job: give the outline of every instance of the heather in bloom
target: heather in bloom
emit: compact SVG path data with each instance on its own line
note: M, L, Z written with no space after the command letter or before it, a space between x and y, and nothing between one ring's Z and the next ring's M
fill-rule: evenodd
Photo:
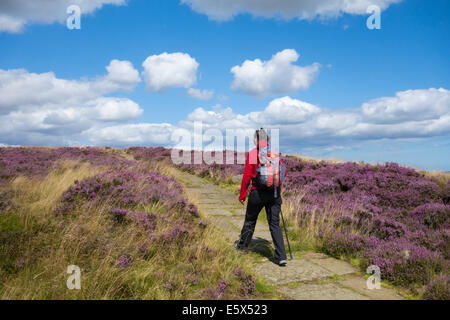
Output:
M106 203L113 207L109 212L112 221L117 224L132 223L142 228L149 239L164 244L176 244L191 236L194 232L193 220L198 216L198 211L196 206L186 200L183 196L183 187L176 181L156 171L146 171L130 167L126 170L110 170L82 181L78 181L63 194L61 201L54 213L58 216L62 216L75 214L77 209L83 206L91 208L98 206L102 206ZM143 210L146 206L155 204L163 207L170 213L171 218L164 214L158 214L147 212ZM167 231L154 232L159 222Z
M214 181L225 182L232 182L232 177L239 174L243 173L244 168L243 164L238 164L239 156L245 160L245 156L241 153L234 152L232 157L230 157L233 161L229 164L225 164L227 159L226 151L212 151L210 157L214 159L217 154L219 159L221 159L220 163L218 164L214 162L209 164L205 162L205 156L201 157L203 158L202 164L195 164L194 160L196 151L191 151L190 158L191 162L187 164L185 163L178 165L179 168L188 172L198 175L202 177L208 177Z
M203 220L199 220L198 225L203 228L206 228L208 224L207 223L207 222Z
M185 226L183 225L174 225L169 232L161 234L152 238L154 239L164 243L172 243L176 242L181 241L192 234L192 231Z
M244 271L241 267L235 269L233 273L236 278L240 281L241 285L241 290L245 296L253 293L256 289L256 279L252 276Z
M110 212L114 220L118 223L119 223L123 222L128 212L128 210L119 208L115 208L110 211Z
M155 163L159 163L164 162L169 164L172 150L161 147L132 147L125 150L127 154L133 155L134 159L139 160L143 160Z
M446 204L450 204L450 180L449 180L444 188L442 192L442 198L444 203Z
M399 238L405 235L407 231L405 226L401 223L387 218L377 217L373 219L370 233L376 236L377 238L387 240Z
M131 265L132 259L129 255L121 255L117 260L115 265L119 268L127 268Z
M372 165L348 162L344 163L333 163L325 161L306 161L291 157L283 157L288 171L282 190L286 204L294 211L292 215L301 227L308 227L311 223L320 225L318 232L320 249L334 256L359 257L364 261L379 262L386 277L396 283L404 284L410 281L426 284L434 273L442 269L448 270L448 260L450 256L449 226L450 208L450 180L445 186L415 170L392 163ZM194 152L191 151L191 164L180 164L178 167L191 173L223 182L229 181L231 176L243 173L244 165L238 165L236 160L232 165L212 163L194 164ZM150 160L155 155L166 161L170 156L168 150L149 148L129 150L137 157ZM408 261L401 260L403 250L411 250L411 255ZM234 153L237 160L238 153ZM333 216L328 215L333 211Z
M167 290L171 291L173 289L173 285L169 282L165 282L163 285L163 287Z
M192 216L199 217L198 208L194 204L190 203L187 206L187 212L191 214Z
M190 284L195 286L196 285L200 282L200 277L198 275L194 274L188 274L186 277L186 279Z
M416 216L414 217L420 220L423 224L432 229L439 229L441 228L450 229L450 206L442 203L427 203L417 207L411 213Z
M138 249L139 253L145 256L148 252L149 248L148 243L145 242L145 243L140 244L138 247Z
M223 298L229 286L229 282L224 279L220 279L218 282L217 287L216 289L210 288L206 289L205 294L208 299L214 300L218 300Z
M9 179L21 175L34 175L41 176L47 174L49 168L53 166L55 159L51 154L50 150L46 148L31 148L20 147L16 148L0 148L0 179Z
M426 286L425 292L424 295L424 299L429 300L450 300L450 276L446 275L443 275L436 278Z
M219 280L217 288L217 292L219 293L219 297L223 294L224 294L229 285L229 283L224 279L220 279L222 280Z
M435 274L444 271L448 267L446 262L439 253L431 251L426 248L417 245L406 240L395 241L382 241L372 248L366 249L364 253L365 261L365 266L373 265L377 265L381 270L382 277L396 284L405 285L413 283L427 284Z
M154 171L142 173L137 173L129 169L127 170L110 170L82 181L78 181L65 192L61 200L61 203L55 211L55 215L64 215L71 214L78 205L84 203L90 205L99 205L106 201L112 205L118 206L110 213L118 220L122 219L128 213L122 210L136 209L150 204L159 203L163 205L169 210L173 209L181 213L185 213L194 217L197 213L196 207L185 200L182 195L183 187L173 179ZM130 216L133 219L141 219L145 224L146 217L135 214Z
M320 234L320 248L327 253L339 257L360 257L368 264L376 264L381 268L383 277L397 284L420 283L426 284L437 271L448 270L449 244L449 209L446 190L433 180L414 170L391 163L376 165L349 163L310 162L287 158L285 162L288 168L288 175L283 186L286 200L297 212L299 222L310 221L310 211L315 213L314 221L328 221L319 216L328 214L331 208L338 214L330 218L334 228L324 228ZM404 250L410 251L409 259L405 260Z
M18 259L20 260L16 261L16 268L18 268L19 269L24 267L25 263L25 259L21 258L23 259Z
M370 249L375 247L379 244L379 240L374 237L366 237L362 235L349 233L335 232L320 235L322 243L321 247L324 252L335 257L339 258L343 256L346 257L351 257L356 255L366 249Z
M427 286L428 298L436 300L445 289L444 282L438 275L448 276L450 252L450 181L434 180L415 170L390 163L374 165L355 163L334 163L323 161L306 161L291 157L283 157L288 170L288 175L283 185L284 202L290 209L289 218L303 228L315 226L312 230L320 250L337 257L360 258L362 269L371 264L379 265L383 278L399 285L423 284ZM167 248L175 248L196 237L196 231L206 227L206 222L198 219L198 209L183 196L183 187L177 181L149 168L160 164L171 165L171 150L163 148L145 148L137 147L124 150L136 160L126 159L119 154L123 152L99 148L0 148L0 186L6 185L13 178L20 176L45 177L50 170L59 168L58 160L70 160L89 163L111 169L86 179L77 181L63 193L54 212L58 216L74 216L87 213L96 208L104 208L104 214L115 230L126 228L142 236L134 246L137 256L144 259L154 254L154 250L148 247L161 245ZM238 153L234 153L235 161L232 165L212 163L193 164L195 152L191 152L191 164L182 164L177 167L188 172L220 182L230 182L232 177L243 172L244 166L237 163ZM240 292L245 295L254 293L254 279L242 270L235 270L234 275L241 284ZM188 255L188 260L194 264L203 259L212 259L216 253L208 246L202 244ZM222 299L229 283L222 279L216 287L209 288L204 292L212 299ZM0 195L0 209L7 210L15 206L10 194L2 191ZM131 264L131 256L125 255L118 257L117 266ZM196 274L186 280L192 284L197 283ZM97 249L100 244L91 244Z
M59 148L29 147L0 147L0 180L7 180L19 176L32 176L43 177L52 169L59 167L56 161L63 160L75 160L83 162L88 162L95 165L107 166L119 169L135 164L131 161L100 148L75 148L63 147Z
M141 226L147 231L152 231L156 228L157 215L149 213L143 212L127 212L127 217L137 225Z
M163 147L149 153L145 148L139 150L146 156L151 157L161 153L159 160L146 162L124 158L122 150L102 148L0 148L0 217L0 261L0 277L6 285L0 287L2 296L20 299L32 292L35 297L55 299L89 298L124 299L159 299L164 298L181 299L205 296L204 288L212 284L210 297L220 299L227 297L242 298L248 290L241 289L237 281L229 283L222 279L219 283L211 283L212 279L224 276L223 264L231 267L224 274L233 278L229 271L242 263L241 259L224 254L225 244L217 243L213 232L202 232L207 225L199 216L197 207L186 198L181 184L157 170L169 154ZM68 290L63 287L41 287L32 278L39 273L41 282L50 282L61 275L61 266L75 264L82 268L82 292ZM59 160L71 160L65 163Z

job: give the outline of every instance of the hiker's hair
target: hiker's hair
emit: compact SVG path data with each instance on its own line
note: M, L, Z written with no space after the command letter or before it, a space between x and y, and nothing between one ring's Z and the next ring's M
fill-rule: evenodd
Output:
M269 143L270 139L265 129L261 128L255 132L254 136L259 144L260 141L264 141L268 143Z

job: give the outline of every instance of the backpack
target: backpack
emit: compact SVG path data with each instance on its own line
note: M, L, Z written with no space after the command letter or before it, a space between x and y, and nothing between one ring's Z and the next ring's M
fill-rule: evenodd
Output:
M281 185L285 177L286 171L285 165L281 163L281 159L279 153L270 152L267 147L259 147L259 164L256 170L257 173L255 178L252 180L254 185L263 189L270 190L274 189L274 193L275 199L277 196L277 190Z

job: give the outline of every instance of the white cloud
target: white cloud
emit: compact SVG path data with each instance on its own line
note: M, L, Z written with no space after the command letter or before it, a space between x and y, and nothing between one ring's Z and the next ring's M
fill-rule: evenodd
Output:
M450 104L447 99L450 95L450 91L443 89L431 89L425 90L411 90L397 93L395 97L402 96L406 93L425 96L422 101L428 108L441 110L442 115L434 119L424 119L416 115L414 109L410 110L411 117L404 121L402 114L398 120L391 123L378 123L376 119L370 119L364 115L364 104L358 109L351 111L325 109L290 97L285 97L273 100L264 110L251 112L244 114L235 113L231 108L217 105L208 110L203 108L197 108L176 125L149 123L142 123L134 125L123 124L99 129L87 130L85 135L92 143L103 144L129 145L140 144L174 146L177 142L171 140L171 134L177 131L193 134L193 129L195 121L201 121L204 130L214 129L222 131L224 135L227 129L239 135L251 136L254 130L261 127L279 129L283 149L298 150L302 148L322 149L328 152L345 149L360 142L414 139L450 135ZM435 95L436 91L443 95L442 99L436 99Z
M5 70L0 70L0 134L6 142L11 141L15 144L60 144L70 138L75 141L81 132L95 126L103 126L127 121L139 117L144 112L136 102L126 98L107 97L103 95L121 90L129 90L140 80L137 72L128 61L113 60L107 68L108 72L105 76L99 77L92 80L69 80L57 78L52 72L38 74L29 72L23 69Z
M110 63L106 68L108 72L108 74L96 84L102 92L110 92L120 90L132 90L141 80L139 76L139 72L134 68L131 62L127 61L121 61L114 59Z
M206 128L217 128L222 130L229 129L238 129L251 127L254 123L249 117L249 115L245 115L235 114L231 108L224 108L220 104L211 108L214 110L206 110L203 108L196 108L193 112L189 114L186 120L180 122L180 126L184 128L192 128L194 121L201 121Z
M76 104L87 99L93 98L97 95L90 87L88 82L59 79L51 72L38 74L34 73L30 73L23 69L16 69L12 70L0 70L0 113L4 113L19 108L23 110L37 106L60 104Z
M271 101L268 106L263 112L253 115L255 121L261 122L269 124L279 124L300 123L304 122L320 112L320 108L314 105L286 96L286 97L276 99Z
M123 61L113 60L107 68L108 74L91 81L69 80L57 78L53 72L41 73L42 74L30 73L24 69L4 70L0 69L0 114L9 112L13 110L32 110L36 108L48 108L64 106L77 106L82 105L87 101L98 97L104 94L121 90L129 90L137 84L140 80L137 70L134 69L129 61Z
M194 121L204 121L204 128L235 129L255 129L261 127L280 129L281 138L292 146L312 146L319 145L323 146L338 145L360 141L391 139L425 138L446 135L450 135L450 91L443 89L431 89L425 90L411 90L397 93L395 97L390 98L381 98L391 101L391 108L403 110L405 101L396 97L415 97L420 96L423 110L438 110L433 114L441 114L432 118L421 116L414 107L407 109L408 117L402 111L395 120L392 115L389 123L380 123L377 117L370 118L365 115L367 104L363 104L360 108L353 111L333 110L324 109L302 101L288 97L273 100L263 111L256 111L245 114L235 114L231 108L222 108L216 105L211 111L200 108L195 109L180 125L185 128L191 128Z
M164 52L163 54L149 56L143 63L144 71L142 72L148 91L163 92L171 88L179 87L188 88L196 84L197 78L197 70L199 65L195 59L188 54L179 52L171 53Z
M211 123L215 125L222 123L228 119L233 119L237 116L233 113L231 108L222 108L221 105L217 105L212 108L214 110L206 110L202 108L197 108L192 112L188 115L187 120L190 121L201 121L207 123Z
M210 100L214 95L214 91L210 90L202 90L193 88L189 88L186 93L189 96L196 99L203 100Z
M331 18L337 17L345 13L362 15L366 14L367 8L371 5L378 5L383 11L392 4L401 2L403 0L181 0L181 2L187 4L195 11L199 13L206 14L210 19L220 21L230 20L235 16L244 13L249 13L254 16L268 18L280 18L288 20L296 18L298 19Z
M171 139L172 133L177 129L173 125L162 123L160 124L144 123L138 124L125 124L99 128L92 128L83 132L83 136L92 143L98 145L115 145L120 146L129 145L167 145L171 144Z
M362 105L362 112L370 121L378 123L395 123L413 120L424 120L437 119L449 112L450 100L450 96L447 90L441 88L437 89L432 88L425 90L410 90L397 93L395 97L384 97L367 102Z
M81 14L89 14L100 8L104 5L112 4L113 5L125 5L127 0L54 0L50 1L46 0L2 0L0 3L0 32L10 32L14 33L22 31L27 24L39 23L44 24L50 24L56 22L63 23L67 19L67 15L66 11L68 6L73 5L78 5L81 9Z
M271 60L265 61L258 59L252 61L247 60L240 66L235 66L230 70L234 75L234 80L231 86L233 90L251 95L257 97L264 97L270 94L279 94L292 93L302 89L307 89L314 80L320 69L320 64L317 63L304 67L297 66L292 64L298 60L299 55L294 49L286 49L272 56Z
M96 113L95 119L103 121L124 121L133 119L137 118L143 114L143 110L139 106L138 104L133 101L129 99L121 98L110 98L102 97L88 103L88 106L93 106Z
M232 108L216 105L210 109L198 108L177 124L157 123L126 123L140 117L143 112L139 105L127 98L104 96L117 90L130 89L140 79L130 63L113 60L108 66L106 75L89 80L70 80L57 78L52 72L37 74L22 69L12 70L0 70L0 129L1 143L12 145L55 145L84 143L121 146L138 145L156 145L173 146L176 142L171 140L173 134L180 131L191 132L195 121L202 121L205 129L231 130L248 135L255 129L261 127L280 129L282 146L291 150L307 147L311 148L339 146L346 147L356 143L389 139L415 139L450 135L450 91L442 88L438 89L409 90L396 93L394 97L384 97L363 103L360 108L349 110L338 109L330 110L288 96L272 100L264 109L242 114L234 112Z
M16 18L2 14L0 14L0 33L3 32L16 33L21 32L25 23L24 19Z

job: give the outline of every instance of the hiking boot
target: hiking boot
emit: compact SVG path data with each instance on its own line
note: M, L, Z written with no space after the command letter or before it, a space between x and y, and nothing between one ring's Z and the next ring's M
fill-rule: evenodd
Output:
M278 262L278 265L281 267L285 267L287 265L287 261L286 260L282 260Z
M238 240L234 242L234 248L239 251L244 252L244 253L247 252L248 248L240 246L239 244L239 240Z

